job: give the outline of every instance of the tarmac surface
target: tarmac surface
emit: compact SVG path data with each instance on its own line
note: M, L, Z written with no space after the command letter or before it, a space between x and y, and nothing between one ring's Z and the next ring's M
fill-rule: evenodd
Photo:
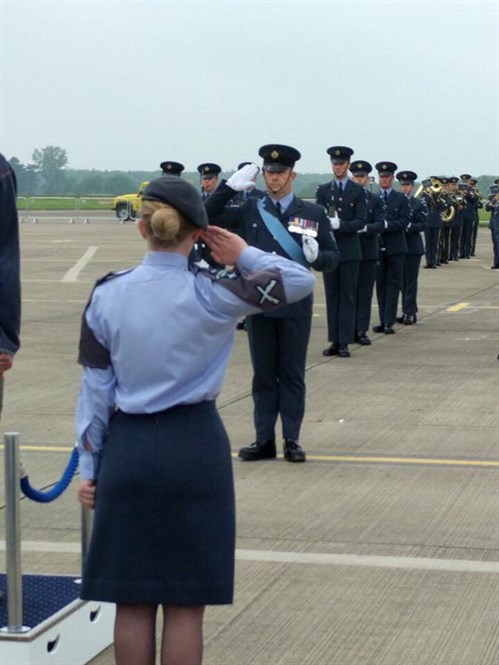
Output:
M206 609L204 665L498 665L499 569L499 390L498 371L499 273L493 270L490 231L480 228L476 257L420 273L419 316L417 326L397 326L393 337L371 333L372 346L351 345L351 359L322 357L327 340L323 286L318 275L313 326L307 364L307 407L300 440L308 455L306 464L293 465L282 460L250 463L237 460L237 449L253 441L251 369L245 331L238 331L226 382L218 404L233 444L238 530L235 605ZM95 280L109 271L122 269L140 262L145 248L132 223L120 224L108 213L88 214L88 223L44 212L21 223L23 290L22 348L6 378L1 431L21 433L21 456L33 486L43 489L60 480L75 438L74 416L80 373L76 360L80 317ZM22 500L23 573L80 574L80 507L76 500L77 477L65 494L51 505ZM93 665L110 665L115 662L110 648L91 661ZM0 570L5 570L5 547L0 543ZM378 323L375 300L371 325ZM1 509L0 528L4 532L5 514Z

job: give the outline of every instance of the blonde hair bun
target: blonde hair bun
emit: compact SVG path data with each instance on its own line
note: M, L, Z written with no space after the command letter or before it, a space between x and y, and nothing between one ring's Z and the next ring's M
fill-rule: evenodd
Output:
M170 241L176 238L179 231L181 222L181 218L178 212L170 206L166 205L156 210L155 210L151 217L151 228L154 236L163 241Z

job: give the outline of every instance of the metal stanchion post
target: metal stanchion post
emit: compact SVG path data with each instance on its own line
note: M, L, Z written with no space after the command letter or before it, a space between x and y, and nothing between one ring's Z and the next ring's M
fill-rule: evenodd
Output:
M6 517L6 571L7 579L8 623L5 631L11 633L25 632L29 629L22 625L22 588L21 555L20 496L19 433L5 433L4 439L5 463L5 495Z

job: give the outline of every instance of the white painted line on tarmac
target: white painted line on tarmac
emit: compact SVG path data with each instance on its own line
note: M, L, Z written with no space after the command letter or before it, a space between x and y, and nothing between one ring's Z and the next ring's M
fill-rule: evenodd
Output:
M65 275L61 281L64 282L73 282L77 281L78 276L83 269L89 262L97 251L98 247L92 245L85 253Z
M277 551L236 549L236 559L240 561L298 564L350 566L414 570L428 570L448 572L461 572L499 574L499 562L493 562L470 560L458 560L412 557L379 556L367 555ZM48 552L66 554L77 554L81 552L81 545L75 542L67 543L59 543L48 541L22 541L21 550L25 552ZM5 542L0 542L0 551L5 551L6 546Z

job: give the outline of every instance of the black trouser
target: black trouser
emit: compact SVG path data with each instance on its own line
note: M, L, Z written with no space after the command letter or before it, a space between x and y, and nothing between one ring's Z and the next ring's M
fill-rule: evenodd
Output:
M357 296L356 319L356 331L361 332L365 332L369 330L371 316L372 302L372 298L376 279L377 259L360 261Z
M440 261L448 261L450 254L450 236L451 228L448 224L444 224L441 230L441 246Z
M402 285L404 270L405 254L399 254L386 256L385 252L381 252L379 262L377 266L376 283L376 289L379 312L380 323L388 326L392 326L396 320L398 300Z
M451 230L450 239L450 258L454 259L458 258L459 254L459 246L460 238L461 234L462 224L452 226Z
M473 216L464 216L460 242L460 257L469 257L471 253L471 247L473 228Z
M348 344L354 341L356 318L356 305L359 270L359 261L340 262L336 271L323 273L326 302L329 342L341 344Z
M247 317L247 330L254 375L252 385L252 393L254 404L254 421L257 440L271 440L275 438L275 425L279 414L281 418L283 439L298 439L305 408L305 374L306 356L311 327L311 317L299 318L287 318L270 317L257 314Z
M471 255L475 255L476 249L476 243L479 225L479 218L477 214L474 220L473 219L472 234L470 248L470 253Z
M405 261L402 294L402 312L407 315L414 316L417 314L418 310L417 304L418 278L421 260L421 255L407 254L405 257Z
M440 231L440 227L428 227L424 229L425 241L425 247L426 265L431 266L435 266L437 262L437 256L439 237Z
M499 268L499 243L497 239L497 234L495 234L493 229L491 229L491 235L493 247L493 266L497 268L498 266Z

